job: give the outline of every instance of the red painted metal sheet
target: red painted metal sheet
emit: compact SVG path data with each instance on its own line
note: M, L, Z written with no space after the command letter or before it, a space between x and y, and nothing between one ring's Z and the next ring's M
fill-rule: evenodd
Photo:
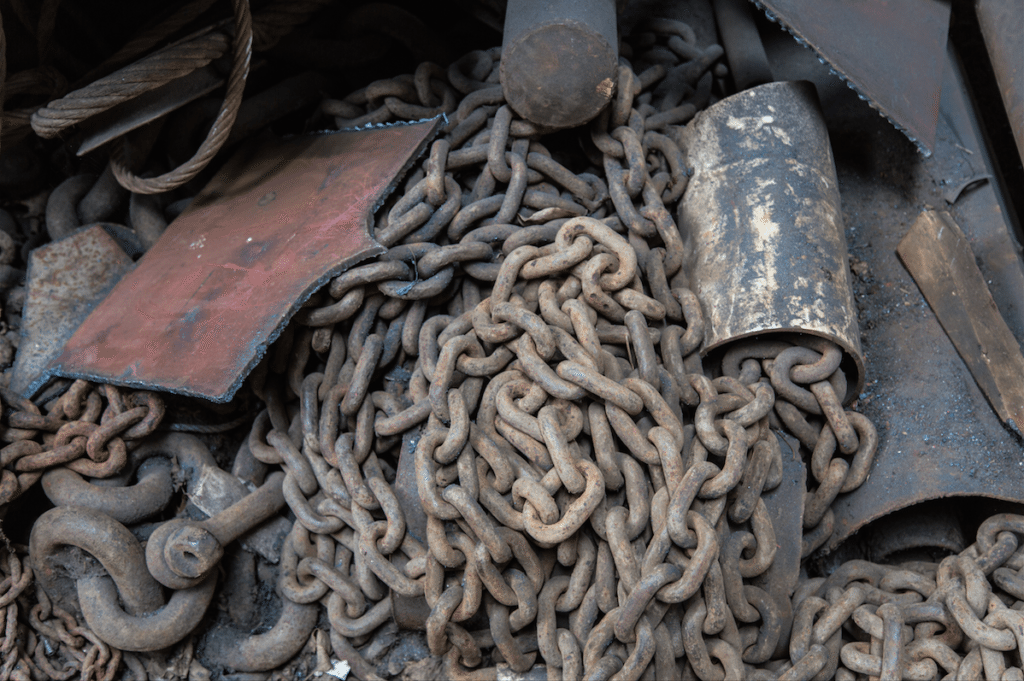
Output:
M285 324L305 300L332 277L364 259L385 250L368 235L374 211L438 131L439 118L413 124L303 136L250 147L231 160L77 330L53 365L54 374L133 386L140 386L227 402Z
M759 5L767 9L770 17L778 19L799 39L810 46L875 107L883 113L928 155L934 148L938 119L951 5L950 0L770 0L753 0Z

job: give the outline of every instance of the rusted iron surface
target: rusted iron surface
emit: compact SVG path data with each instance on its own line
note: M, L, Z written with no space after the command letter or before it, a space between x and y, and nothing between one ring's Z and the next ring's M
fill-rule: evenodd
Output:
M777 432L782 454L782 479L779 486L763 495L766 507L775 529L778 546L774 561L767 571L756 580L757 585L767 591L781 603L791 598L798 585L800 569L802 548L799 538L802 533L807 475L807 469L800 455L800 445L796 438Z
M406 514L406 528L410 535L420 541L426 541L427 516L423 508L423 504L416 487L415 452L421 436L420 428L416 427L407 432L403 436L396 472L395 493Z
M143 258L132 274L121 282L80 327L52 366L56 374L134 386L148 386L223 402L229 399L300 304L327 280L362 259L381 251L367 233L372 213L410 162L420 154L440 123L436 120L381 129L341 132L294 138L248 150L235 157Z
M753 0L768 11L769 17L779 21L801 41L812 48L912 140L927 155L934 149L943 76L943 53L946 46L951 4L948 0L921 0L850 2L843 0L823 0L816 2L803 2L799 0Z
M1009 349L1019 355L1019 348L992 304L967 242L957 226L935 212L924 213L897 249L950 338L946 338L929 311L935 335L918 334L914 340L930 365L940 363L950 394L922 413L913 423L929 424L911 438L906 430L894 434L901 446L885 448L877 455L870 483L835 503L836 531L828 546L834 548L863 526L890 513L930 500L963 497L982 497L1024 503L1019 440L1007 434L1010 442L984 441L956 419L945 425L941 419L967 401L972 411L983 408L986 413L971 415L973 423L996 418L981 399L971 399L982 384L984 393L1004 406L995 408L1001 419L1013 418L1002 400L1020 393L1020 363L1008 365ZM934 395L928 395L929 376L917 370L903 374L904 389L934 403ZM988 348L996 332L1005 340L999 346ZM893 424L904 430L908 423L894 416ZM975 271L970 280L963 278L965 265ZM953 345L960 349L965 366L953 352Z
M151 438L133 452L133 458L139 461L145 461L151 458L174 458L179 480L183 479L188 500L186 510L191 517L215 517L238 504L250 494L250 490L243 480L218 466L208 449L196 436L185 433L165 433L158 437ZM291 525L284 518L276 517L264 523L265 517L259 522L252 521L252 525L240 534L242 547L257 554L274 565L280 560L282 545ZM260 478L247 481L255 487L264 483L265 472Z
M1020 159L1024 159L1024 60L1021 56L1024 52L1024 15L1019 4L1013 0L978 0L975 4L978 20L1003 102L1013 133Z
M753 16L756 10L748 0L713 0L716 22L725 50L733 83L738 91L773 81L772 71Z
M610 101L615 88L618 47L615 0L510 0L505 13L501 81L505 98L516 113L530 121L550 128L565 128L584 124L594 118Z
M31 551L40 561L37 574L54 596L66 594L66 601L72 608L76 597L85 620L102 640L120 649L138 651L161 649L174 644L189 634L202 618L213 597L216 578L212 577L194 588L176 591L166 603L158 584L145 568L143 550L138 541L126 527L101 512L77 507L58 507L44 514L32 528ZM74 564L75 556L61 549L76 546L101 561L106 573L87 574L76 580L74 592L63 590L58 584L68 572L64 561Z
M51 379L50 362L60 354L65 344L90 312L132 267L132 260L101 226L94 226L32 251L27 272L28 289L23 317L23 337L11 377L10 388L23 396L31 397Z
M955 51L951 45L943 69L942 112L934 155L918 159L911 144L846 87L810 51L799 47L781 27L764 38L777 77L812 78L823 101L838 172L862 344L867 358L867 380L855 406L876 423L881 438L872 474L859 491L838 498L833 506L837 529L826 547L835 550L848 540L859 541L858 530L894 511L931 499L972 508L989 502L974 497L1020 500L1020 444L994 413L914 282L895 254L900 241L926 205L945 201L935 188L994 171ZM956 216L982 268L996 304L1017 338L1024 338L1020 292L1024 287L1019 247L1013 237L1012 213L1000 197L997 185L989 181L964 192L948 210Z
M10 625L0 644L1 677L100 680L125 678L218 679L311 678L351 667L354 677L474 679L698 679L1019 678L1024 516L998 515L938 549L959 555L831 565L820 554L836 534L838 505L873 483L878 436L872 421L843 402L855 380L839 346L818 336L787 334L742 338L701 357L709 312L694 293L688 256L694 229L677 230L677 210L691 189L689 156L699 156L682 124L730 88L720 46L696 47L694 28L678 20L646 18L624 42L612 103L591 125L550 135L513 112L499 90L500 49L472 52L448 68L431 63L327 102L310 119L281 118L282 129L336 116L338 128L447 113L445 129L397 196L376 215L373 234L389 251L336 277L291 322L231 404L171 397L166 414L157 394L60 380L32 403L0 389L0 507L15 553L0 552L0 613ZM40 479L58 511L42 516L27 560L19 526L36 494L8 504ZM183 403L222 423L208 450L193 437L155 432L189 427ZM53 228L75 228L88 201L71 196L83 179L56 193ZM277 564L239 533L267 517L279 528ZM133 198L130 209L157 235L178 209ZM181 131L201 129L200 103L179 114L160 150L172 153ZM917 410L883 404L873 412L892 438L893 419L922 420ZM886 373L911 386L917 378L891 366ZM49 574L30 589L36 558ZM194 187L167 198L182 206ZM869 119L904 143L873 111ZM111 551L125 553L127 565L111 564ZM111 186L105 172L90 191ZM162 585L147 599L152 575Z
M857 491L837 500L834 506L836 528L827 548L834 549L861 528L891 513L929 500L944 499L954 504L960 500L980 497L1021 503L1022 493L1020 459L1012 456L993 455L987 450L966 446L977 441L975 437L953 438L939 435L915 438L917 442L900 450L884 450L876 457L870 482ZM918 379L911 383L926 390Z
M262 672L280 667L294 657L307 642L318 621L319 609L317 604L299 604L283 598L281 612L273 627L262 633L250 636L249 632L214 630L207 638L204 648L205 658L211 666L221 666L240 672Z
M965 507L950 500L935 500L918 503L888 515L869 525L858 539L871 559L879 562L890 563L911 556L954 554L962 552L968 545L963 519Z
M850 390L839 397L844 400L859 393L864 377L864 363L852 292L837 181L829 139L813 87L809 83L783 82L763 85L732 96L702 112L687 129L688 159L695 169L679 209L683 231L692 235L695 291L708 315L704 351L705 355L745 338L783 332L812 334L838 343L845 351Z

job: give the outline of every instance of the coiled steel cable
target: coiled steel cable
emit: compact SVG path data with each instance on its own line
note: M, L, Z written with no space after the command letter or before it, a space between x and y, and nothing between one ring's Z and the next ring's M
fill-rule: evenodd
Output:
M241 104L248 75L252 51L252 21L248 0L234 0L235 20L235 32L232 69L227 85L225 98L206 138L192 157L178 168L158 176L145 178L136 174L130 169L124 153L124 144L116 146L111 158L111 166L119 183L134 193L153 194L169 191L183 185L197 175L213 158L227 140Z

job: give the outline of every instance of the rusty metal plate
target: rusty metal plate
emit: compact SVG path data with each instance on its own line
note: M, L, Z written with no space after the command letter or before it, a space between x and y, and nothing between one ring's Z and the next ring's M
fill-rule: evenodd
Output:
M950 0L865 0L854 2L847 0L754 0L756 4L766 9L770 17L781 21L799 40L812 48L876 108L884 114L928 155L934 149L938 119L951 5Z
M133 266L132 260L104 229L97 225L74 233L65 238L36 249L30 255L27 273L27 291L22 326L23 338L13 367L10 388L25 397L31 397L50 380L51 372L46 369L51 361L60 354L65 344L89 313Z
M994 410L1004 422L1020 436L1024 423L1024 359L1017 341L1000 314L965 236L950 214L944 211L925 211L897 247L897 253L909 271Z
M239 153L219 173L82 325L53 364L54 374L168 391L220 402L230 400L241 383L301 304L329 279L362 260L386 250L368 235L373 214L402 174L424 150L439 128L440 118L412 124L318 134L259 144Z

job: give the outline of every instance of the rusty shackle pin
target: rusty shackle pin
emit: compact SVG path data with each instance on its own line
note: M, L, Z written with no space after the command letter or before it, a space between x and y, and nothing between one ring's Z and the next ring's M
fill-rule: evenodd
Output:
M53 509L42 515L34 526L30 538L30 553L37 557L35 571L44 589L53 594L68 593L57 586L66 571L60 551L69 545L79 548L100 562L107 574L83 575L75 581L78 604L89 628L104 642L121 650L146 651L162 649L175 644L194 630L204 616L213 595L216 582L215 575L198 582L193 588L174 591L165 604L159 583L146 570L143 547L126 527L101 511L82 507L66 506Z
M224 547L273 516L285 506L285 500L282 489L285 474L277 472L271 474L260 488L211 518L200 522L184 519L172 519L155 530L146 545L146 563L151 574L163 585L176 589L183 589L195 586L202 582L219 563L224 553Z

